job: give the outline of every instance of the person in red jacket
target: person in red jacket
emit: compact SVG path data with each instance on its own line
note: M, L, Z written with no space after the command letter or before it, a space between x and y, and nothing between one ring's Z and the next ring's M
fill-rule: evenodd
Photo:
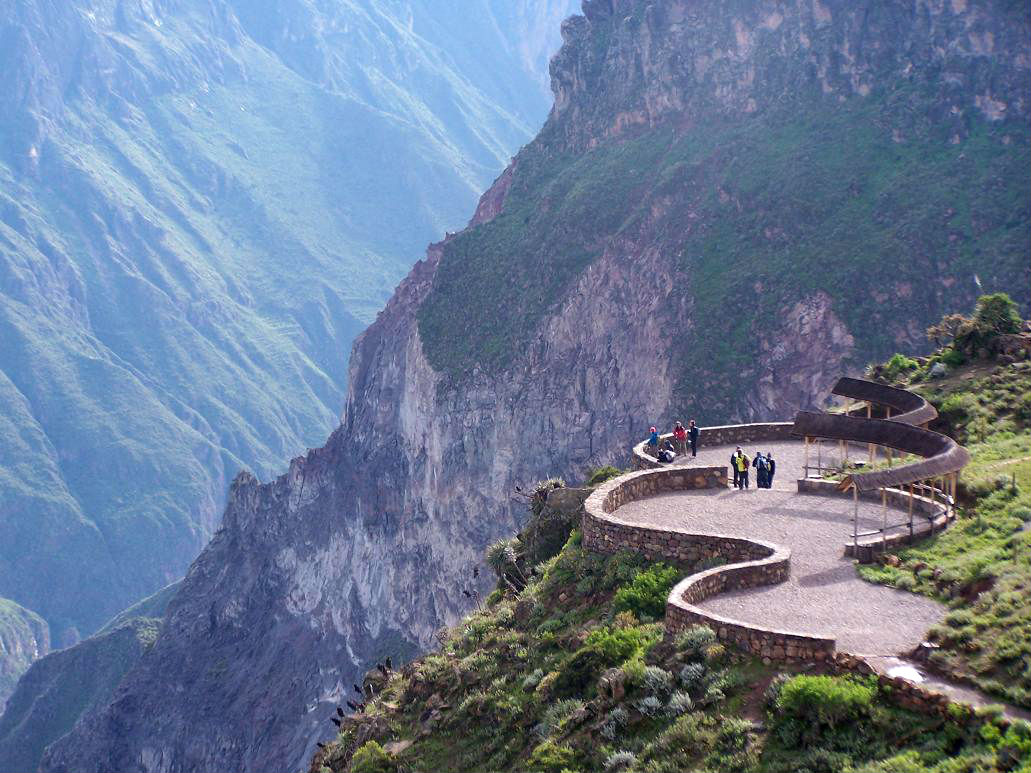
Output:
M676 450L679 455L684 455L686 452L687 436L687 432L681 421L676 421L673 431L674 439L676 443Z

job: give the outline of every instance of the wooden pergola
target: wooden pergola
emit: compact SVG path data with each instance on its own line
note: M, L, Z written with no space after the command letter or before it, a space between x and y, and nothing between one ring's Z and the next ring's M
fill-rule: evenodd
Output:
M820 478L827 472L843 474L838 490L852 491L854 504L852 542L857 550L859 538L881 533L883 550L886 546L888 530L908 526L910 540L914 534L914 504L917 496L930 500L929 531L934 534L935 517L943 513L948 520L953 514L959 473L969 462L969 452L947 436L925 428L937 415L936 410L920 396L908 391L858 379L844 378L837 383L832 393L864 402L866 416L858 415L854 405L844 415L804 411L797 414L792 433L805 439L805 477L814 469ZM858 504L861 495L880 491L883 516L881 529L860 534L858 530ZM865 471L846 468L850 444L867 445L868 459L864 467L876 465L878 448L885 448L888 467ZM890 490L895 498L908 496L908 517L906 521L889 524L887 505ZM840 451L839 467L824 467L821 442L825 440L837 441ZM918 458L914 461L894 465L892 453L896 452ZM810 465L810 448L816 444L816 466ZM874 406L885 418L873 418Z

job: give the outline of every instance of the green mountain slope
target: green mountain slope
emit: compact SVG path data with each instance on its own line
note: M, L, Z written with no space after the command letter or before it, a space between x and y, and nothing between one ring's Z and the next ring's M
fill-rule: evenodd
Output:
M676 330L667 377L676 385L668 416L704 413L716 422L759 412L745 401L769 373L781 326L801 297L823 297L857 343L843 365L856 370L899 349L919 350L923 329L950 309L968 305L983 290L1010 289L1025 311L1030 303L1031 149L1025 93L1031 82L1018 32L1031 24L1026 6L983 2L943 9L926 18L889 4L870 6L829 5L783 13L766 5L705 4L696 9L628 1L589 3L567 33L568 44L554 62L557 105L540 134L516 158L500 215L446 242L431 292L419 309L420 335L432 367L461 382L479 369L500 375L515 354L539 346L547 324L588 280L589 269L621 255L640 272L672 274L658 319L665 329ZM978 44L983 34L992 35L993 47ZM937 36L951 43L936 49Z
M0 97L0 593L45 617L59 646L87 635L124 606L178 578L218 523L229 479L243 466L265 476L290 457L322 441L342 406L350 341L374 315L427 241L462 222L480 192L541 120L549 102L540 72L558 39L555 23L573 3L444 3L361 0L330 5L302 0L185 0L159 5L76 1L11 3L0 9L0 70L9 86Z

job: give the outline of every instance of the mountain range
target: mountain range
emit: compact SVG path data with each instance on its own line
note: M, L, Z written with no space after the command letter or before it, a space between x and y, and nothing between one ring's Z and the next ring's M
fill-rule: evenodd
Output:
M94 632L122 608L180 578L219 524L230 479L243 467L265 478L305 448L319 445L338 422L346 390L347 351L430 239L461 224L479 194L537 129L548 108L547 60L558 44L558 22L573 9L573 1L289 0L20 0L0 4L0 133L0 594L4 629L16 643L0 654L0 703L31 658Z

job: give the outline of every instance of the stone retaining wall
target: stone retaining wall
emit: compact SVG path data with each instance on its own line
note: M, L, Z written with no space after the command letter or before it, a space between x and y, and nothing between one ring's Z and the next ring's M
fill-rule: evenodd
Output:
M727 445L762 441L799 440L790 432L794 422L769 422L737 425L723 425L699 428L699 447ZM632 455L636 469L660 469L666 466L646 452L647 440L635 445ZM660 443L673 439L672 433L660 435Z
M645 523L624 521L618 517L618 508L630 501L667 492L727 487L727 467L665 467L661 469L639 471L615 478L599 487L586 501L583 519L583 544L588 549L603 553L631 550L651 560L661 559L678 563L729 562L689 576L674 587L667 600L665 626L672 634L694 624L708 625L724 641L768 660L809 662L826 659L834 654L835 639L759 627L721 617L695 606L706 598L722 592L784 582L789 574L790 549L770 543L725 535L692 534Z

